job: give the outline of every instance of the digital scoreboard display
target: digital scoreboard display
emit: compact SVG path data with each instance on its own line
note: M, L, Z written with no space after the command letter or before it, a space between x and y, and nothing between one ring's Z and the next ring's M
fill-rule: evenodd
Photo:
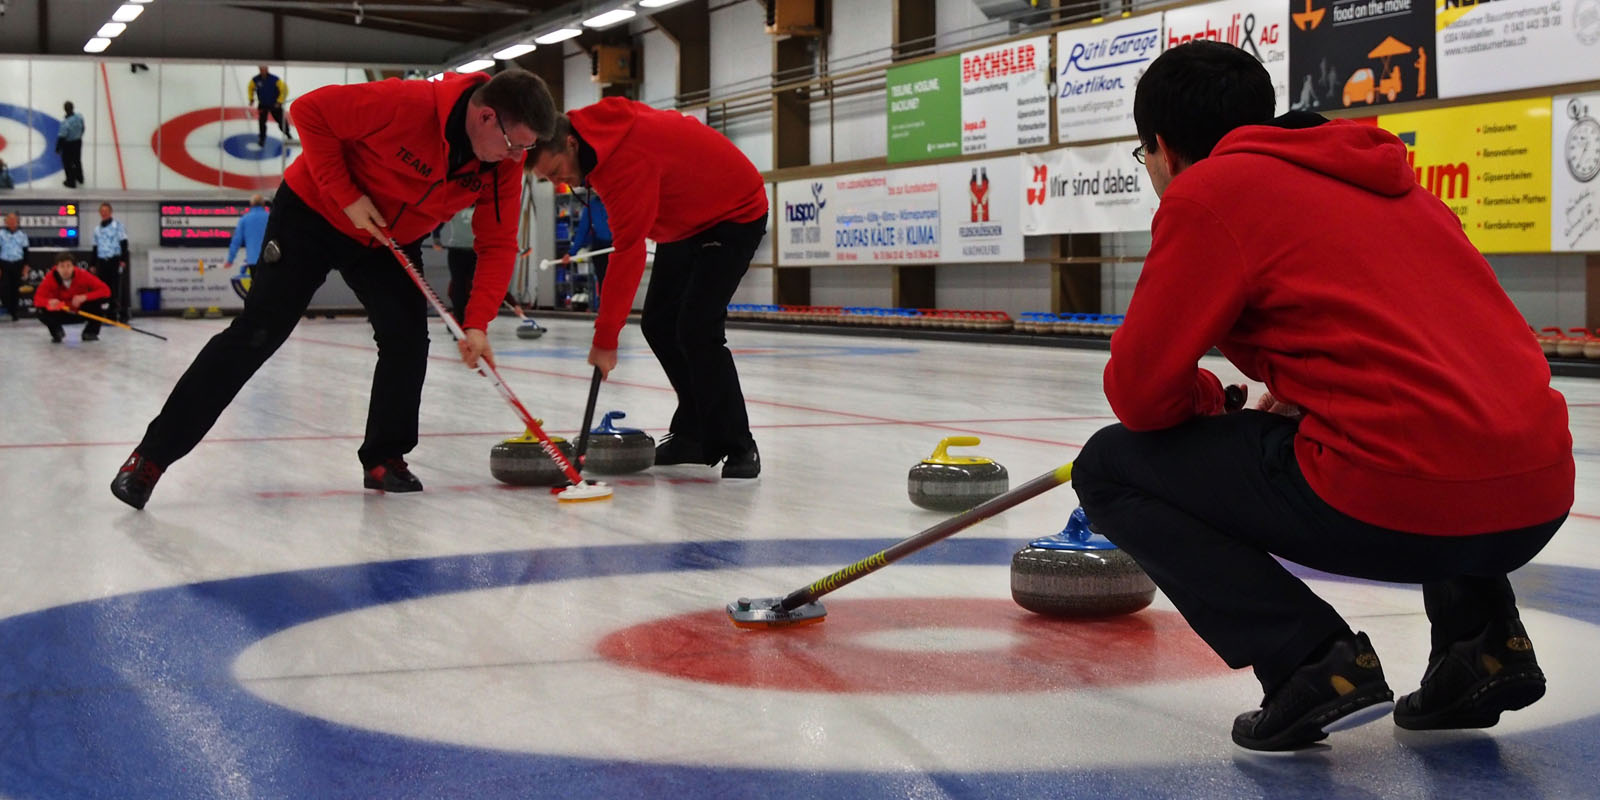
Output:
M238 221L250 208L247 202L238 203L220 202L169 202L160 204L159 234L162 246L226 247L231 238Z
M19 229L29 237L30 247L58 247L70 249L78 248L80 240L78 215L79 205L73 202L43 201L19 201L0 204L0 211L17 213L19 220Z

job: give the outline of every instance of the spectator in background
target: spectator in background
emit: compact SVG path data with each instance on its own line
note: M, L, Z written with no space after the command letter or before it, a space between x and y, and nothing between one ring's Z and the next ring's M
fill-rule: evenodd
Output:
M11 189L15 188L14 181L9 172L9 168L4 160L0 158L0 189Z
M28 236L19 229L19 216L15 213L8 213L4 219L4 228L0 230L0 295L13 323L20 318L19 288L21 281L25 279L28 269L26 262L29 245Z
M64 187L74 188L85 182L81 160L82 140L85 129L84 118L75 112L73 103L67 100L64 104L65 117L59 127L55 149L61 160L65 176Z
M477 260L472 229L472 219L475 207L469 206L435 229L432 235L432 245L434 249L446 249L450 280L447 292L451 305L451 313L459 321L463 320L475 273Z
M286 82L271 73L268 67L264 65L259 67L259 73L251 79L248 91L250 102L257 106L259 127L258 140L258 147L265 147L267 119L270 115L278 124L285 140L290 140L289 128L283 106L288 94Z
M88 271L77 269L70 252L63 251L57 254L54 268L41 282L35 294L35 303L39 319L50 331L52 343L60 343L65 335L61 325L82 320L86 322L82 338L85 342L97 341L101 322L83 317L73 313L81 309L100 315L105 315L104 300L112 294L106 284Z
M568 248L568 253L562 256L563 266L570 264L572 255L578 255L584 250L600 250L612 247L612 234L606 209L595 191L574 187L574 191L583 191L586 198L583 213L577 224ZM588 259L593 266L595 304L597 308L601 288L611 254L602 254Z
M249 210L239 220L231 239L225 268L231 269L241 246L245 248L246 262L241 266L240 277L248 277L258 262L265 238L267 222L269 216L263 195L257 194L251 197Z
M95 271L100 279L113 289L110 304L111 318L126 323L130 317L129 298L130 294L128 268L130 261L126 230L122 223L113 218L111 203L102 203L99 208L101 222L94 232Z

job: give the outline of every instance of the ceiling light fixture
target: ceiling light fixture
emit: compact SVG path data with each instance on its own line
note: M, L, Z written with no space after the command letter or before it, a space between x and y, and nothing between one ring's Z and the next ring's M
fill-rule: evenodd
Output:
M108 22L101 26L95 36L99 38L113 38L118 36L126 30L126 24L119 22Z
M636 12L630 9L621 8L608 11L584 20L582 24L587 27L598 29L603 29L632 18L636 16Z
M509 46L497 51L493 54L493 58L500 60L511 60L526 54L535 50L536 46L532 44L522 43L517 43Z
M114 11L112 15L112 20L117 22L126 23L134 21L143 11L143 6L134 4L124 4Z
M111 42L110 38L96 37L88 40L84 46L83 51L89 53L100 53L107 49Z
M539 44L548 45L564 41L578 36L582 34L582 29L566 28L562 28L547 33L535 38L535 42Z
M480 71L494 65L494 61L489 59L476 59L467 62L455 67L455 71L459 73L471 73Z

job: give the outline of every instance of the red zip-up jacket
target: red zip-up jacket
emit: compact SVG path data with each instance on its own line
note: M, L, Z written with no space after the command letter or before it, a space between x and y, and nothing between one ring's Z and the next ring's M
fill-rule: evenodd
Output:
M475 205L473 227L477 266L463 327L486 329L502 302L514 268L522 179L520 152L496 164L471 160L455 174L449 176L445 128L450 112L462 95L490 79L485 74L451 75L438 82L390 80L320 88L297 99L292 108L304 153L288 167L284 178L293 191L345 235L368 246L377 246L369 235L353 226L343 209L364 194L371 199L397 242L417 242L464 208Z
M619 332L625 323L645 268L645 238L665 243L687 239L722 222L752 222L766 216L768 209L763 178L746 156L721 133L676 111L656 109L642 103L614 97L568 113L572 126L596 152L596 165L587 176L588 183L600 196L608 212L616 250L611 256L595 325L594 346L603 349L617 349Z
M1304 412L1295 443L1296 458L1311 488L1331 507L1366 523L1419 534L1466 535L1525 527L1554 520L1572 508L1576 474L1565 399L1550 386L1550 369L1526 323L1446 205L1417 185L1402 142L1379 128L1348 122L1332 122L1300 130L1251 125L1228 133L1209 156L1177 175L1165 193L1153 221L1153 243L1104 373L1105 392L1119 420L1132 430L1159 430L1223 408L1220 381L1196 362L1214 344L1243 373Z
M63 288L56 270L52 268L36 288L34 298L34 307L41 311L47 310L50 300L59 300L68 305L73 297L80 294L85 295L87 302L111 297L108 285L89 271L81 268L75 268L71 284Z

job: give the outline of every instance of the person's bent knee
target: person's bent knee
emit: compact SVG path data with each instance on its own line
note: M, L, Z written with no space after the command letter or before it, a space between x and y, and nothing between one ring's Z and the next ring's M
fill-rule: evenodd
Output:
M1122 452L1127 439L1132 433L1121 424L1117 423L1105 427L1094 433L1083 446L1073 463L1072 482L1082 495L1084 487L1103 483L1108 475L1115 471L1111 468Z

